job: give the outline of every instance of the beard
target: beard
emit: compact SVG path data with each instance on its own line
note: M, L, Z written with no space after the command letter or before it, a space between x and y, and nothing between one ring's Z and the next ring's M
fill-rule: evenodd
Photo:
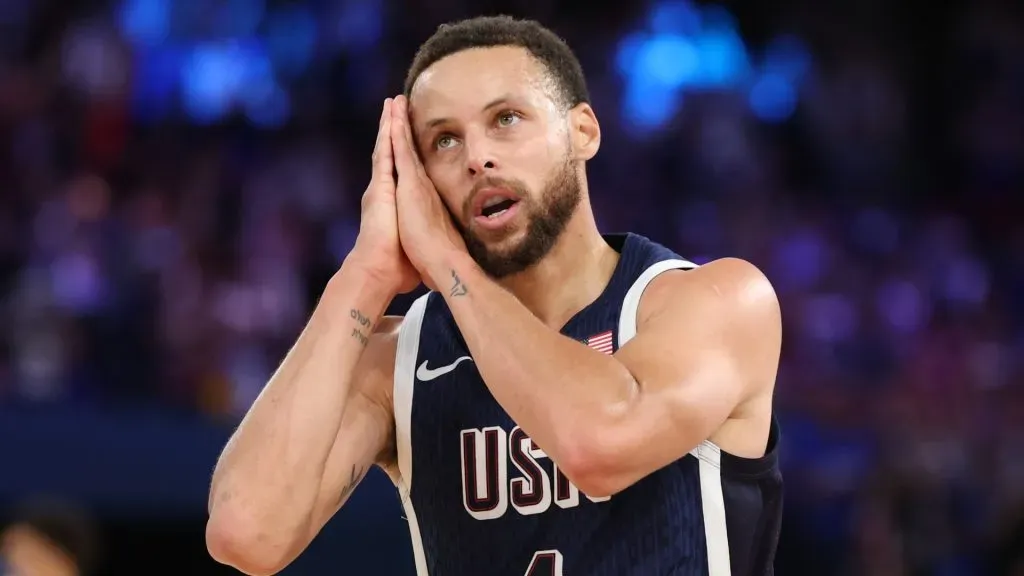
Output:
M467 247L467 251L484 272L493 278L499 279L525 271L543 259L551 250L563 232L580 203L582 195L581 182L573 165L567 159L544 185L538 200L534 202L525 186L516 181L501 181L500 185L515 191L519 197L527 219L527 228L522 238L512 246L491 247L471 230L454 219Z

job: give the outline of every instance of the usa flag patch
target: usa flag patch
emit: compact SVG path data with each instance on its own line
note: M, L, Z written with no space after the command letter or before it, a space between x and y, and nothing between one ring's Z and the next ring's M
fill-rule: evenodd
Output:
M591 336L586 339L586 344L590 347L598 351L609 355L613 353L613 332L610 330Z

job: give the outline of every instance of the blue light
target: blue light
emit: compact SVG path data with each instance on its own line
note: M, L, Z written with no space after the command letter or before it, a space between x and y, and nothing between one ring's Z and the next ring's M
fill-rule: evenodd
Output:
M165 40L168 36L170 28L170 0L124 0L119 13L119 23L122 34L132 43L145 46L150 46L158 44Z
M165 46L136 50L135 77L133 99L133 113L144 121L163 119L173 108L181 69L181 54L177 48Z
M656 34L696 34L702 26L701 15L689 1L683 0L673 0L657 4L651 9L648 19L648 28Z
M266 128L275 128L284 124L291 115L291 103L287 92L275 79L273 67L264 53L251 53L246 61L242 81L244 88L237 96L250 122L259 127Z
M621 103L623 118L631 128L654 129L662 126L677 113L686 94L702 90L745 93L750 107L757 117L768 122L781 122L793 114L797 105L799 87L813 69L812 56L800 40L792 36L783 36L773 41L766 50L762 62L757 62L741 37L734 16L722 6L712 5L699 8L690 0L655 0L647 15L646 28L629 33L618 44L615 56L615 68L625 84Z
M217 33L226 37L246 37L255 33L264 17L265 5L264 0L222 0L217 8L215 28Z
M245 62L240 50L234 45L209 43L196 46L183 67L182 72L182 83L184 103L187 112L195 120L201 123L210 123L221 119L230 112L240 84Z
M667 88L674 89L680 87L695 77L700 68L700 57L693 45L685 37L677 35L659 35L644 43L639 52L634 75L642 75L644 79Z
M616 67L620 75L627 78L633 75L637 68L640 53L649 38L646 34L639 32L635 32L628 35L621 40L617 48L616 61Z
M242 53L244 59L239 80L242 97L254 90L258 91L262 87L276 84L274 68L263 46L255 41L247 44Z
M677 93L661 86L646 84L642 82L633 82L627 88L623 103L622 113L626 122L629 126L643 130L652 130L660 128L670 121L679 110L681 99Z
M731 31L706 32L693 41L700 55L701 63L700 78L694 82L704 88L723 88L735 85L742 82L749 75L750 67L745 46L737 34Z
M752 88L749 95L749 105L754 114L763 121L773 123L786 120L795 112L797 101L797 95L794 86L779 74L766 74L757 81Z

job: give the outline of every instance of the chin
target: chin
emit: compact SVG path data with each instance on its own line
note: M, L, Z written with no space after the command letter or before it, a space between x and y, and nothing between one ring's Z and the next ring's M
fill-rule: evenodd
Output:
M502 257L511 255L518 251L518 250L524 242L526 233L525 227L512 225L499 231L488 231L478 237L481 243L487 250L491 254Z
M471 229L472 235L476 242L491 250L513 249L522 239L525 234L526 228L522 223L516 221L512 221L497 229L486 229L475 226Z

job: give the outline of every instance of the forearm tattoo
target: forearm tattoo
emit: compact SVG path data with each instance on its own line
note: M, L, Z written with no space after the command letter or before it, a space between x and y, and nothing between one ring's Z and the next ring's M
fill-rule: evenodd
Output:
M372 323L369 318L365 316L362 312L356 309L350 309L350 317L356 322L356 326L352 329L351 337L359 341L361 345L365 346L368 342L369 336L372 332Z

